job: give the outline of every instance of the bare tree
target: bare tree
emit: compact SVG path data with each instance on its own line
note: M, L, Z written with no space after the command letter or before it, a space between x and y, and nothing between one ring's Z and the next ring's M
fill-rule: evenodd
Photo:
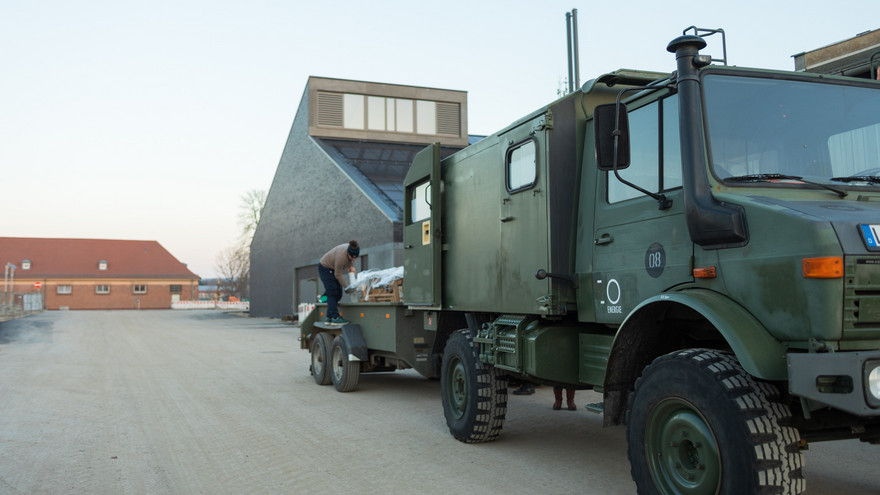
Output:
M241 299L247 299L249 295L249 247L239 244L227 248L217 255L216 266L219 275L218 286L221 292Z
M216 267L220 277L218 284L220 289L230 295L246 300L249 296L250 245L261 215L267 196L267 191L254 189L246 192L240 199L239 206L238 223L241 230L238 242L219 253L216 262Z
M238 222L241 229L241 237L249 246L259 222L263 208L266 202L267 194L266 190L258 190L254 189L246 192L240 199Z

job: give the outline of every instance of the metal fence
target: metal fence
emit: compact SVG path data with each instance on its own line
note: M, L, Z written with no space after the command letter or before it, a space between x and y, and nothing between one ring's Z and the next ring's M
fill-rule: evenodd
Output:
M214 301L181 301L172 303L172 309L215 309L226 310L249 311L249 301Z
M43 304L42 293L38 291L34 292L10 292L0 291L0 321L4 321L10 319L37 313L43 311Z

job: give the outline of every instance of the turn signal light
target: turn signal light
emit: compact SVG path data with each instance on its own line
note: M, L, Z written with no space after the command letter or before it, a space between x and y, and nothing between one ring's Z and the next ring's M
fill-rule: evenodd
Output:
M839 278L843 277L843 259L840 257L820 257L816 258L805 258L802 260L803 268L803 276L806 278L815 278L824 279Z
M693 277L700 279L709 279L716 278L717 274L716 273L716 269L713 265L713 267L694 268L693 273Z

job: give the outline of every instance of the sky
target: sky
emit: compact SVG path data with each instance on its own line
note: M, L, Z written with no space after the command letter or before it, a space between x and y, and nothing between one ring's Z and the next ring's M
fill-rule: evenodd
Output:
M580 83L621 68L672 72L675 60L665 46L689 26L725 29L730 65L794 70L794 55L880 28L880 1L819 1L662 2L637 0L627 2L451 0L440 2L395 1L171 0L0 0L0 236L156 240L203 279L217 276L217 254L238 242L240 199L248 191L269 189L309 75L468 91L469 134L490 134L555 99L567 75L565 12L578 9ZM714 36L705 52L720 58L721 47Z

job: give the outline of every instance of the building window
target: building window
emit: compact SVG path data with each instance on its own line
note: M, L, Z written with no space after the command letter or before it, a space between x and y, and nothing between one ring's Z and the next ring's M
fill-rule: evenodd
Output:
M109 294L110 292L110 286L107 284L100 284L96 285L96 293L99 294Z
M147 291L147 286L144 284L135 284L133 287L133 292L136 294L145 294Z
M417 127L416 132L419 134L423 134L436 135L436 103L432 101L417 100L416 105Z
M108 264L106 260L100 260L98 264L98 269L102 271L106 271L108 268Z
M56 290L57 294L71 294L72 292L72 286L70 285L58 285Z
M29 260L23 260L21 264L22 271L23 270L30 270L31 268L31 261Z
M386 118L386 99L381 97L367 96L367 111L368 119L367 126L369 130L374 130L383 131L387 129Z
M388 99L395 104L396 126L387 130L393 131L410 133L414 132L414 117L413 100L403 99Z
M173 293L181 293L182 291L182 286L180 285L170 285L170 292Z
M460 104L456 103L396 98L356 94L319 91L317 96L317 122L319 126L357 130L384 131L426 135L445 135L458 137L461 133Z

